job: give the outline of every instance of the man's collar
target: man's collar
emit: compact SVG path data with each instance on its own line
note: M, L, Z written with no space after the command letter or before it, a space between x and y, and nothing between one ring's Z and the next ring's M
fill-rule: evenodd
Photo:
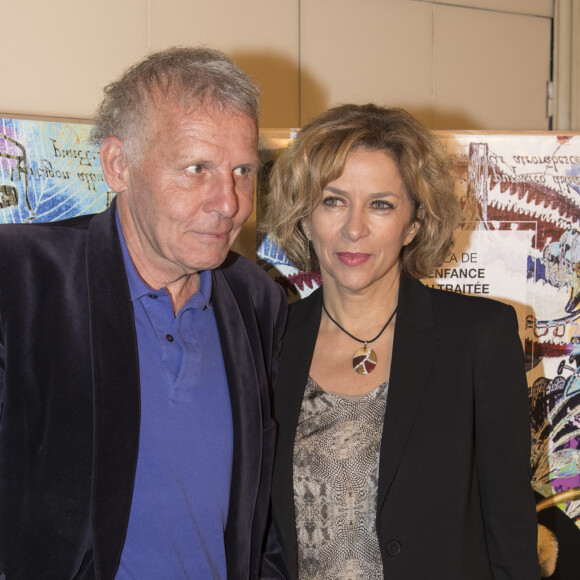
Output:
M128 250L118 215L118 211L116 211L116 220L125 268L127 275L131 298L132 302L142 297L158 290L151 288L140 276L132 260ZM211 272L207 270L199 272L199 288L194 296L198 296L197 301L201 296L203 303L203 307L206 308L210 306L211 298L212 283Z

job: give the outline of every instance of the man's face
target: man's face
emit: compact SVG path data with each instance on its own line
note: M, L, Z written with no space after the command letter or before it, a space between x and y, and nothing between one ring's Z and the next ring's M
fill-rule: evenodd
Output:
M252 211L254 180L259 164L257 150L258 135L256 121L240 113L215 111L204 107L185 110L178 104L159 100L149 133L149 139L140 162L125 168L125 190L120 192L118 203L119 215L130 253L138 270L145 280L173 281L182 276L217 267L222 263L246 220Z

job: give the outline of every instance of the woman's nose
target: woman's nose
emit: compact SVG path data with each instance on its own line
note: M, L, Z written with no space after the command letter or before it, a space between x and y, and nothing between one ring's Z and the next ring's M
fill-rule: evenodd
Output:
M349 213L348 218L344 226L343 231L344 235L351 241L355 241L368 234L368 228L366 224L364 213L362 210L355 209L353 208Z

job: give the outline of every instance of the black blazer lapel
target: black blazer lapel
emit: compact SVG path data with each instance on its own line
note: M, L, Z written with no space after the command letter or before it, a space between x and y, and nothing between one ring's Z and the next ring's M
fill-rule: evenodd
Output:
M282 354L279 360L278 380L274 392L274 415L279 424L279 435L272 489L273 504L281 515L294 515L293 474L293 454L295 434L303 397L321 320L322 290L318 289L308 297L291 305L286 332L284 336ZM288 569L290 578L297 578L297 539L294 517L276 517L277 529L282 545L289 547L286 556Z
M113 579L120 560L129 518L138 451L140 416L140 388L137 343L132 305L115 220L115 202L107 211L94 217L89 226L87 244L87 272L91 331L91 345L93 366L94 428L93 480L92 491L92 526L95 572L98 579Z
M377 506L377 513L379 513L387 495L404 451L413 424L414 418L430 374L440 341L434 336L433 315L428 293L425 287L419 282L402 278L400 283L398 305L386 412L381 444Z
M379 513L395 475L413 424L413 420L434 361L439 341L434 335L433 318L428 292L419 282L401 279L386 414L381 445L377 507ZM286 557L290 577L297 577L297 543L294 517L293 476L292 472L294 439L303 395L320 323L322 292L320 288L309 297L291 306L288 324L279 365L279 376L274 397L276 418L280 425L280 433L272 493L273 503L281 517L276 517L277 529L281 542L287 549Z
M248 576L250 566L249 557L251 550L251 529L260 479L263 437L263 420L261 416L261 397L257 386L259 379L242 309L247 305L248 313L252 313L252 305L239 304L222 270L213 270L212 301L219 333L229 390L233 424L234 448L229 509L225 537L228 578L243 578Z

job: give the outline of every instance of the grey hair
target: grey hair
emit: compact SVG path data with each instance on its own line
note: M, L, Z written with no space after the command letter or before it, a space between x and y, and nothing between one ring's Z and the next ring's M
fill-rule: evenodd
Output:
M125 154L133 162L138 161L146 143L157 99L162 98L178 103L185 109L197 105L220 111L232 111L248 116L258 122L260 90L242 69L220 51L203 47L174 47L153 53L140 62L127 69L119 79L105 87L103 99L96 112L91 133L91 141L98 145L107 137L112 136L119 138L125 143Z

